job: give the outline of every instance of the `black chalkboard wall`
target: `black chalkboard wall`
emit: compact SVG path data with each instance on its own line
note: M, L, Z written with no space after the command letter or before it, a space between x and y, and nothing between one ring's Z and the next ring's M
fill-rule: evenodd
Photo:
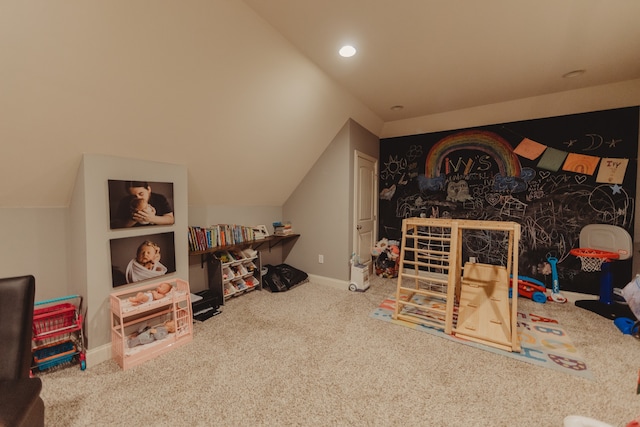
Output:
M519 265L519 274L539 279L551 286L548 268L544 268L548 256L556 257L561 290L598 294L599 274L582 272L580 261L568 252L579 245L579 232L586 224L599 223L616 225L626 229L633 238L639 128L639 106L603 111L515 122L473 128L383 139L380 144L379 199L379 237L400 240L402 219L409 217L428 217L515 221L522 225ZM499 251L506 252L499 242L492 242L492 250L473 245L474 239L464 239L463 260L475 255L481 263ZM625 285L631 278L631 260L613 262L614 286ZM623 180L619 183L606 174L605 159L610 159L609 166L628 160ZM519 151L527 144L537 146L539 155ZM525 138L525 143L514 152Z

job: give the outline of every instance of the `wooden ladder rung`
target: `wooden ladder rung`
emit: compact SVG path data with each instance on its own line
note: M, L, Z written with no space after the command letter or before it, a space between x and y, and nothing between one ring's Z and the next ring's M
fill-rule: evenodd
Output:
M444 322L438 321L434 319L433 320L429 319L421 318L416 317L402 314L398 314L396 319L408 322L427 326L431 326L438 329L444 329Z
M434 277L429 277L421 275L416 275L407 273L403 273L402 276L403 279L409 278L410 279L416 279L426 283L427 282L433 282L439 284L448 284L448 279L441 279Z
M442 258L448 258L451 252L433 249L429 249L416 247L406 247L405 249L406 251L410 251L418 254L418 256L439 255L444 257Z
M426 306L419 304L416 303L403 301L401 305L413 307L419 309L430 312L433 312L444 315L446 310L430 306ZM444 305L447 303L444 301L442 301L442 304Z
M411 266L419 266L427 268L449 268L450 264L448 260L436 259L431 258L429 259L423 258L419 259L410 261L404 261L404 264Z
M431 264L423 262L417 261L404 261L404 263L402 264L423 267L438 269L444 269L448 270L449 269L449 265L448 264L444 265L436 264Z
M440 292L428 290L412 288L404 287L401 286L399 289L402 292L417 294L424 296L428 296L433 297L440 299L444 299L443 303L446 303L446 292ZM403 304L409 304L411 303L405 302L400 302Z
M433 236L426 234L423 235L419 234L407 234L405 239L410 239L425 240L443 242L450 242L452 237L448 236Z

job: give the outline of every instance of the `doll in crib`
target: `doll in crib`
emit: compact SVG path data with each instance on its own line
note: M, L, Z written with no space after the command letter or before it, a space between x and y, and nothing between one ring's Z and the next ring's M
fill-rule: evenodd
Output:
M176 329L175 326L175 321L169 320L162 325L151 328L145 325L130 337L128 341L128 347L131 348L141 345L148 344L154 341L166 338L169 333L174 333Z
M160 284L157 288L144 292L139 292L134 296L129 298L129 301L134 305L139 305L150 301L157 300L162 298L172 290L171 284L165 282Z

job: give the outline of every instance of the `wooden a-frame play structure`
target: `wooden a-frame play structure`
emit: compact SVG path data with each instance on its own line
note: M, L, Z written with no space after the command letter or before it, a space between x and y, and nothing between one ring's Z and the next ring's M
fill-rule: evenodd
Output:
M517 297L509 298L510 277L518 278L518 248L520 237L520 224L513 222L423 218L406 218L402 224L402 237L396 295L395 319L442 329L445 333L508 351L519 352L521 348L517 333ZM487 247L483 254L494 263L467 262L463 265L463 243L467 238Z

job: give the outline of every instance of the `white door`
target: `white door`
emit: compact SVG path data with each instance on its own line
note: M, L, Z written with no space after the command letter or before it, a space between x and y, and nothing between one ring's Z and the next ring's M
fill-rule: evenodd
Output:
M377 159L355 150L354 160L354 228L353 251L356 255L356 259L368 266L371 262L371 251L376 240L377 228L377 165Z

